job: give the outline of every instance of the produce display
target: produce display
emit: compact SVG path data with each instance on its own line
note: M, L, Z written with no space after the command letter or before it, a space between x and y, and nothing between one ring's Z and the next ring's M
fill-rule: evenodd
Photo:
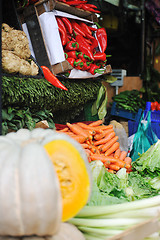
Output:
M96 73L100 73L100 74L104 73L107 59L106 60L107 55L106 55L105 51L107 47L107 34L105 28L101 28L98 24L98 28L94 28L88 25L84 22L64 17L57 16L56 18L64 51L65 53L66 59L71 65L75 69L83 71L87 71L93 75Z
M91 180L90 171L87 158L83 149L77 142L65 135L57 133L54 130L37 128L32 131L25 129L21 129L15 133L9 133L4 136L0 136L0 160L2 168L0 174L1 183L0 188L0 197L1 201L0 210L0 236L30 236L34 235L41 236L51 236L57 234L60 228L61 223L76 215L83 206L87 203L91 190ZM5 191L13 186L9 192ZM5 213L10 210L10 214Z
M151 109L149 110L156 111L160 111L160 102L159 104L156 100L155 102L151 102Z
M16 30L10 27L7 24L3 23L2 26L2 69L4 72L11 73L19 73L23 75L30 75L34 76L38 74L39 70L38 66L36 65L34 61L30 58L31 54L29 47L29 43L28 39L26 35L23 31L19 30Z

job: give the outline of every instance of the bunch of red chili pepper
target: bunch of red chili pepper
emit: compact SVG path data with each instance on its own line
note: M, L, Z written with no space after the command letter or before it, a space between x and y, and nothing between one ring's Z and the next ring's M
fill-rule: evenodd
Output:
M101 11L97 10L97 6L96 6L93 4L86 3L89 1L85 0L59 0L57 1L62 2L70 6L72 6L76 8L83 9L83 10L95 13L101 13L99 12Z
M86 71L90 72L93 76L96 73L103 73L105 69L101 69L105 66L107 60L106 59L106 55L105 51L107 47L107 34L105 29L100 27L100 25L98 29L97 28L93 28L89 26L85 23L81 21L77 21L73 19L69 19L65 17L63 17L57 16L56 18L60 34L61 40L64 50L67 61L75 68L79 70ZM100 50L99 48L100 45Z

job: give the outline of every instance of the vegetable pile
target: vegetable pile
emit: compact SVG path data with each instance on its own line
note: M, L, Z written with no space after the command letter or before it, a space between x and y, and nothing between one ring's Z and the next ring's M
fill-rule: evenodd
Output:
M63 132L71 137L77 141L82 145L86 152L88 157L89 162L99 160L103 163L108 172L114 173L121 169L121 168L125 168L127 169L127 173L131 172L131 161L132 161L130 157L127 157L127 152L125 151L121 151L119 142L118 141L118 137L115 133L112 125L107 125L107 126L103 124L103 120L98 120L88 124L86 124L82 122L79 122L72 124L68 122L66 128L61 129L56 131Z
M101 11L97 10L97 6L96 5L87 3L89 1L85 0L59 0L59 2L62 2L70 6L72 6L76 8L83 9L83 10L95 13L101 13L99 12Z
M107 35L106 30L98 25L98 29L89 26L84 22L63 17L57 16L56 18L60 34L61 40L64 50L66 58L73 68L83 71L88 71L93 75L96 73L104 73L107 55L105 53L107 46Z
M156 111L160 111L160 102L159 104L156 100L155 102L151 102L151 109L149 110Z
M106 170L101 161L95 161L90 163L93 181L92 192L89 202L75 217L69 220L69 222L76 225L84 234L87 240L101 240L109 239L110 237L120 233L138 224L146 221L155 217L159 220L160 202L160 140L158 140L156 144L152 145L149 150L142 154L136 161L132 163L132 171L128 174L125 168L120 169L116 174L112 174ZM144 231L144 236L149 237L145 239L159 239L159 234L158 231L155 238L147 235Z
M114 96L112 100L116 102L116 106L119 108L122 108L129 111L134 112L138 112L139 109L142 108L140 109L145 109L145 102L142 97L141 99L141 94L138 90L134 90L128 91L129 90L125 91L124 91L119 94Z

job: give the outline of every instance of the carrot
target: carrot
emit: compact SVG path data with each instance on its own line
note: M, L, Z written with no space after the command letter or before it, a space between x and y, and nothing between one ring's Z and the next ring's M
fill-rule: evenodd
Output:
M81 128L81 127L76 124L71 124L68 122L66 123L68 127L69 127L72 132L78 135L81 135L85 137L85 139L89 139L88 133L86 132L85 131L85 130Z
M105 156L107 156L114 152L118 149L120 144L118 143L120 142L114 142L116 143L112 144L110 148L105 151Z
M84 143L81 144L81 145L84 149L88 149L89 147L89 145L88 144L84 142Z
M108 161L107 160L104 164L105 168L108 168L110 166L110 162Z
M82 144L85 142L85 137L81 135L71 135L72 138Z
M97 126L98 126L104 123L104 120L98 120L96 121L95 121L89 124L89 126L93 127L94 125L94 127Z
M109 169L117 171L121 168L119 166L114 164L110 164L109 167Z
M105 152L115 143L117 142L118 138L118 136L117 136L113 137L113 138L108 140L102 147L100 150L100 151ZM109 155L115 151L113 151L111 152L109 152L111 153L107 155ZM115 149L116 152L117 149Z
M132 160L130 157L125 157L124 162L128 164L131 164Z
M88 130L89 130L93 133L91 134L95 134L96 133L94 129L92 128L94 127L91 127L86 124L81 122L77 122L77 126L78 125L82 128Z
M106 136L106 137L95 142L95 146L98 145L105 144L113 138L115 137L115 132L112 132L107 135Z
M115 159L115 158L110 156L106 156L102 154L94 154L93 156L92 154L91 160L99 160L103 162L103 163L108 162L112 163L116 163L117 159Z
M114 174L114 170L110 169L107 170L107 171Z
M127 155L127 152L125 151L121 151L119 158L120 160L124 160Z
M114 129L112 128L108 129L102 131L106 134L104 135L107 135L112 132L114 132Z
M101 133L96 133L94 136L95 141L96 140L100 140L100 139L104 138L105 134L104 131Z
M70 128L66 127L60 130L57 131L59 132L67 132L69 129Z
M120 166L118 167L123 168L127 165L126 164L123 160L117 159L117 162L116 160L115 165Z
M115 151L114 156L115 158L119 158L120 157L121 149L119 148Z
M96 132L96 129L102 130L113 129L113 125L99 125L101 126L97 126L94 128Z

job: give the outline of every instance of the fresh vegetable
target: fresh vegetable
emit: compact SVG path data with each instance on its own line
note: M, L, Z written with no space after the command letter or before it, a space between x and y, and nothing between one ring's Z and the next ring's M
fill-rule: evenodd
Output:
M79 47L79 46L78 42L76 42L72 40L70 41L69 41L65 47L65 51L69 50L67 51L73 51L78 49Z
M53 75L51 71L45 66L41 66L41 68L42 68L45 79L50 82L53 86L57 87L63 90L68 90L58 79L57 77Z
M96 36L100 44L101 49L103 53L104 53L107 47L107 34L105 28L98 28L96 32Z
M81 35L84 37L86 37L86 35L82 28L81 27L75 20L71 20L72 28L76 31Z
M90 52L90 47L89 46L86 42L83 36L79 35L76 35L76 41L77 41L79 45L78 50L89 57L91 60L94 60L94 57L91 51Z
M64 133L56 133L54 137L47 135L47 139L43 141L44 147L49 155L51 160L53 163L58 176L59 181L60 185L62 200L62 221L66 221L73 216L75 216L86 204L89 198L91 191L91 178L88 164L88 160L84 150L78 142L69 137ZM77 169L77 171L74 170Z
M60 17L60 18L64 24L64 25L66 29L69 34L72 34L73 31L71 23L69 19L65 17Z

